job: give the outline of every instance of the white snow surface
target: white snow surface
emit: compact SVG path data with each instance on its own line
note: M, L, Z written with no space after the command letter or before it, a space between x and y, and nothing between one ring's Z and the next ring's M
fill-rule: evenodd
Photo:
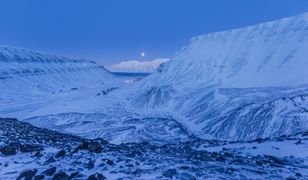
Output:
M133 60L121 62L120 63L105 67L109 70L113 72L124 72L143 73L151 73L156 71L156 70L160 65L169 61L169 58L158 58L151 61L145 61Z
M232 30L208 34L192 38L189 44L176 54L174 58L160 67L157 72L141 81L131 88L127 96L133 106L137 109L142 108L149 112L170 114L187 128L200 137L228 140L249 140L262 137L270 137L299 132L308 129L308 103L307 98L308 70L308 13L282 19L275 21Z
M161 65L155 73L131 85L125 84L106 70L92 62L44 54L32 51L6 47L0 48L0 87L2 91L0 98L0 117L13 117L27 121L37 126L91 138L102 137L113 143L149 141L157 142L161 141L186 140L195 136L205 139L236 140L252 140L257 138L276 137L283 135L294 134L308 129L308 106L307 63L305 50L308 45L308 13L276 21L239 29L209 34L195 38L170 61Z
M139 111L133 112L126 104L126 100L116 92L122 89L125 90L128 83L124 83L123 79L113 75L105 69L92 62L51 55L29 50L10 47L0 47L0 117L6 117L17 118L21 120L29 122L37 126L47 128L65 133L73 134L89 138L96 138L100 137L114 143L149 141L156 142L164 141L168 142L176 139L187 138L191 133L187 131L176 121L172 119L138 115Z
M156 79L156 83L163 85L170 85L170 84L184 88L188 87L192 88L216 85L223 87L245 88L252 87L294 86L308 84L308 73L307 69L308 65L307 55L308 41L308 12L294 17L286 18L275 21L228 31L207 34L192 38L188 45L182 48L173 59L173 60L166 64L163 72L151 79Z

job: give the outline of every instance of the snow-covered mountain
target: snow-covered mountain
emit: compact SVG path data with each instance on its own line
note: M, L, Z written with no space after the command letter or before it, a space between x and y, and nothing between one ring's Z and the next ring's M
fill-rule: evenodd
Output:
M228 140L249 140L264 137L271 137L299 132L308 129L308 58L308 13L275 21L233 30L208 34L193 38L172 60L159 68L158 72L144 79L131 90L130 99L131 103L136 109L142 108L157 114L166 114L175 118L187 128L202 138L212 138Z
M115 92L126 89L124 86L129 84L124 83L122 78L118 78L105 69L92 62L51 55L33 51L9 47L0 47L0 72L1 76L0 81L0 117L8 117L20 119L41 127L72 134L88 138L95 138L102 137L113 143L134 142L148 141L155 142L168 142L180 139L188 139L192 134L184 129L182 125L173 119L156 117L142 116L138 115L138 112L131 112L124 99Z
M114 143L147 141L156 142L168 142L180 140L187 140L193 137L226 140L252 140L258 138L273 137L301 132L308 129L308 96L307 63L305 51L308 45L308 13L298 16L244 28L228 31L209 34L195 38L170 61L160 66L157 72L130 86L123 87L115 78L104 69L91 62L45 55L35 52L10 48L2 48L3 55L1 70L5 70L2 76L0 85L4 90L1 97L0 115L4 117L15 117L38 126L90 138L102 137ZM15 75L11 69L16 69L20 72L24 67L31 72L31 76Z
M170 60L167 58L160 58L150 61L142 61L134 60L121 62L117 64L109 66L107 66L107 69L113 72L130 72L137 73L135 72L142 73L150 73L155 72L158 67L162 64L167 62Z
M99 84L103 84L112 81L113 76L105 69L99 66L93 62L77 59L68 58L64 57L46 54L34 51L10 47L0 47L0 83L2 103L6 100L10 100L11 97L15 102L18 98L25 99L35 96L47 96L47 95L75 89L84 86L96 86Z

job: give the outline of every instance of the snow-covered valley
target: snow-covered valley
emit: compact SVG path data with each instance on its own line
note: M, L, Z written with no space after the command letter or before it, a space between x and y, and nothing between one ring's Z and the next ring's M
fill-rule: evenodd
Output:
M140 80L127 83L127 79L117 77L102 67L91 61L62 57L34 51L10 47L0 47L0 117L17 119L0 119L0 178L9 179L18 177L24 170L33 177L39 174L49 179L57 175L54 171L50 176L42 171L57 166L57 171L67 178L84 179L92 174L98 173L110 179L124 178L131 179L199 179L214 178L237 179L255 179L308 178L308 149L307 144L308 116L308 62L306 50L308 46L308 13L292 17L253 26L195 37L167 63L161 65L156 72ZM83 142L90 142L101 150L97 153L83 146ZM32 151L23 151L24 144L31 145ZM58 158L54 157L62 149L65 153ZM49 130L44 135L45 128ZM56 137L56 142L50 140Z

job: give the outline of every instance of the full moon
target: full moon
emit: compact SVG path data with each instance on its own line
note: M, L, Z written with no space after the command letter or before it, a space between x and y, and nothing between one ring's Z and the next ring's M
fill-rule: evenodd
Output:
M141 54L141 57L145 57L145 52L141 52L140 56Z

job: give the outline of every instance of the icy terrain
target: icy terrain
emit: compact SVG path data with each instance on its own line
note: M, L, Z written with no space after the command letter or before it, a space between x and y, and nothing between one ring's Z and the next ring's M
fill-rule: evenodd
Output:
M308 62L307 58L308 40L308 13L301 15L239 29L209 34L193 38L190 43L186 46L169 62L160 67L158 72L146 78L132 88L129 97L132 106L136 109L143 109L149 112L165 113L182 123L185 127L201 138L212 138L224 140L252 140L257 138L274 137L300 132L308 129L308 88Z

